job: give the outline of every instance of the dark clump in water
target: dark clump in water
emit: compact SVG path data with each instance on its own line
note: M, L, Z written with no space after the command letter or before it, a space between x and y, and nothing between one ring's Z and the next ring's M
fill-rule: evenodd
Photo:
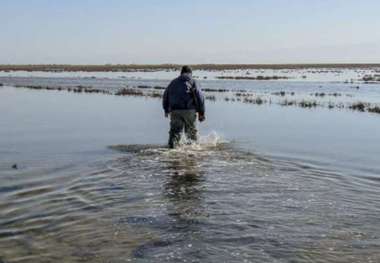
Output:
M298 105L303 108L310 108L317 107L318 105L316 101L308 101L304 100L300 102L299 101Z
M124 89L120 89L117 93L116 91L115 95L120 96L143 96L144 94L143 92L136 89L128 88L122 88Z
M350 108L350 109L362 112L364 112L366 108L366 105L364 103L360 102L352 104L349 108Z
M379 106L376 106L368 108L368 111L372 113L376 113L380 114L380 107Z

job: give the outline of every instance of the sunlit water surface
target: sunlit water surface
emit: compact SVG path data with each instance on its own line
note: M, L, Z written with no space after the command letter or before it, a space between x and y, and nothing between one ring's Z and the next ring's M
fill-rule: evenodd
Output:
M159 100L151 99L63 93L52 91L32 91L3 87L0 94L0 262L290 262L380 262L380 158L380 120L378 115L320 109L310 110L272 106L257 106L220 102L207 104L207 122L199 125L201 140L199 145L186 145L172 151L166 148L168 120L163 117ZM11 168L16 163L18 169Z

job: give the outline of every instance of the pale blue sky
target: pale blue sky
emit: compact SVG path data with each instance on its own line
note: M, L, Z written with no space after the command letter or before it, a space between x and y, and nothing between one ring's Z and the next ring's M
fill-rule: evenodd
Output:
M159 0L0 0L0 64L13 63L69 63L73 64L136 63L279 63L380 62L380 0L374 0L237 0L193 0L189 1Z

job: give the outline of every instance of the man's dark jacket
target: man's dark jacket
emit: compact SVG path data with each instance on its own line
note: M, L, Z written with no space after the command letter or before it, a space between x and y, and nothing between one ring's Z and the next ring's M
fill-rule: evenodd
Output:
M203 115L205 112L205 108L204 97L197 84L196 81L186 74L182 74L171 82L166 89L163 96L163 106L165 113L169 113L174 110L189 110L194 109L199 113Z

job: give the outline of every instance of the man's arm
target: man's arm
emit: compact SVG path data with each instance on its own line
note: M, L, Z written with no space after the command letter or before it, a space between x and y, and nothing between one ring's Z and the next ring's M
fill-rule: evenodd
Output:
M194 82L195 91L195 95L197 102L197 111L199 115L199 121L204 121L205 119L205 102L203 94L197 82Z
M169 89L171 85L171 82L165 90L163 95L163 99L162 103L165 114L165 117L168 117L169 111Z
M198 107L197 111L201 114L204 114L205 112L205 105L204 98L203 94L198 85L197 82L194 82L195 88L195 94L197 101Z

